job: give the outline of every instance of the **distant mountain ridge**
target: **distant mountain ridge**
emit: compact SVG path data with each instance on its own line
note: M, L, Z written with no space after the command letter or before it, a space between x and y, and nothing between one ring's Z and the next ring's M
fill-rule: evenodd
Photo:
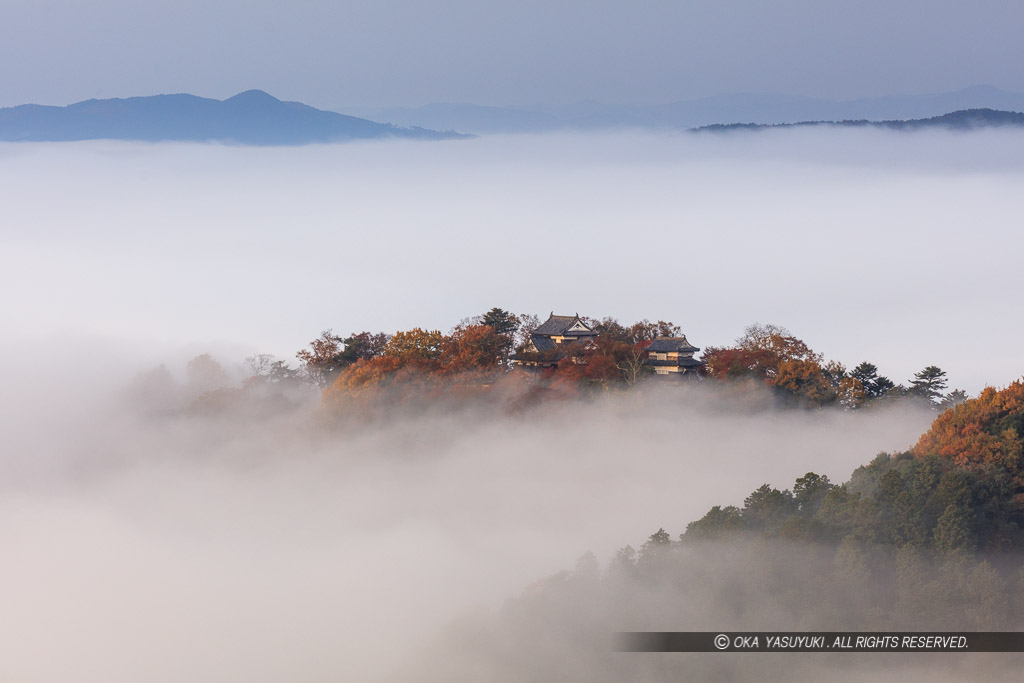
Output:
M731 94L653 105L612 105L595 102L583 102L560 107L520 106L495 107L470 104L433 104L412 108L360 108L351 110L360 115L401 125L416 125L439 129L453 129L471 133L537 133L561 130L588 130L622 127L676 130L732 122L747 122L761 124L793 123L802 121L923 119L961 110L986 108L1009 111L1024 111L1024 94L1008 92L988 85L978 85L951 92L921 95L898 95L841 101L782 94L748 93Z
M62 107L30 104L0 109L0 141L65 141L98 139L215 142L255 145L293 145L384 138L447 139L476 134L587 131L626 127L666 130L750 128L801 125L875 126L896 129L940 127L960 129L994 125L1019 126L1016 112L1024 112L1024 95L1005 92L990 86L978 86L951 93L916 96L896 96L834 103L800 96L737 94L653 106L611 105L589 102L554 108L496 107L465 104L434 104L416 108L356 110L369 118L346 115L278 99L260 90L249 90L224 100L179 94L83 101Z
M465 136L452 132L442 132L416 127L401 127L314 108L298 102L282 101L260 90L248 90L223 101L186 94L159 95L121 99L88 100L62 107L29 104L0 109L0 141L67 141L101 139L160 141L224 142L251 145L291 145L382 138L445 139Z
M943 129L950 130L972 130L980 128L1005 127L1024 127L1024 113L983 108L962 110L952 112L938 116L921 119L871 121L865 120L818 121L772 124L738 123L724 124L715 124L689 129L693 132L726 132L738 130L756 130L803 127L817 127L824 126L858 128L870 127L897 130Z

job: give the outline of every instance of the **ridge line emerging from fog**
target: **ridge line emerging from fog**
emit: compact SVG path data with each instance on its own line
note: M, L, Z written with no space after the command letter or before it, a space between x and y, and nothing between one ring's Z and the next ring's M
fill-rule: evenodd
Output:
M188 94L174 94L112 99L91 99L62 107L27 104L0 109L0 141L19 142L25 141L48 142L105 139L156 142L164 141L219 142L262 146L341 142L354 140L395 138L436 140L469 137L453 131L442 132L418 127L402 127L318 109L298 102L282 101L260 90L249 90L224 100L209 99Z
M805 127L830 126L854 128L863 128L868 127L894 130L911 131L934 128L953 130L969 130L994 127L1024 127L1024 113L983 108L977 109L960 110L938 116L922 119L873 121L867 120L818 121L805 121L793 123L762 124L750 123L713 124L690 129L690 132L728 132L738 130L754 130Z

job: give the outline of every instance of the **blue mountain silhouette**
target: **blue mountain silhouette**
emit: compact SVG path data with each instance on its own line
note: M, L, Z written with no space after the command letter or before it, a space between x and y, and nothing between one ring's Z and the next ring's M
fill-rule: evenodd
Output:
M186 94L161 95L120 99L92 99L61 107L29 104L0 109L0 141L65 141L99 139L151 141L212 141L253 145L295 145L391 137L427 139L463 137L455 132L441 132L414 127L404 128L314 108L298 102L282 101L260 90L248 90L223 101Z
M1024 113L981 108L960 110L933 117L921 119L873 121L867 120L816 121L805 121L793 123L769 124L738 123L726 124L714 124L691 129L696 132L709 131L751 130L822 126L863 128L867 127L900 130L944 129L949 130L971 130L983 128L1024 127Z

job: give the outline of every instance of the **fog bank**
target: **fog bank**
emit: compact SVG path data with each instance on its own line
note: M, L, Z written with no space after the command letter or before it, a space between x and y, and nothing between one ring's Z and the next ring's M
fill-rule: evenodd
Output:
M129 339L133 344L270 352L287 359L326 327L340 331L441 328L497 305L511 311L675 320L696 346L726 345L753 321L784 325L814 348L851 366L868 359L893 380L904 381L927 364L947 370L951 384L975 393L986 384L1006 384L1021 373L1015 341L1024 335L1019 318L1004 313L1017 308L1017 256L1024 246L1014 218L1024 213L1019 187L1024 166L1024 134L1006 132L904 134L878 131L799 130L725 136L624 134L495 138L423 144L404 142L275 149L106 143L0 145L0 182L8 189L0 238L0 296L10 334L36 343L70 335L97 343Z
M736 403L710 389L623 397L547 408L512 417L464 412L394 420L377 426L340 432L315 426L315 402L271 421L195 415L144 416L66 373L69 395L48 408L29 400L5 428L14 448L0 458L0 541L13 561L0 568L0 596L5 606L0 635L9 648L0 669L11 680L66 681L283 680L373 680L399 670L452 621L476 610L492 610L536 580L569 567L588 549L604 560L661 526L680 528L715 504L738 503L762 482L785 487L810 469L840 480L880 450L908 447L929 421L928 414L897 412L850 414L777 411L762 401Z
M1004 133L906 135L874 131L781 131L732 137L617 134L254 149L221 146L124 144L0 145L0 184L8 190L0 233L0 302L6 332L0 343L0 542L11 560L0 567L1 679L47 681L201 681L366 680L403 671L404 660L466 612L492 610L536 580L568 568L588 549L602 560L662 526L677 533L715 504L736 504L764 482L783 489L810 470L840 482L879 451L911 447L933 415L890 411L848 413L784 411L703 388L666 395L653 391L526 411L522 414L438 411L335 431L311 393L275 414L231 416L139 405L124 390L135 374L162 363L179 376L187 358L211 351L233 375L245 355L261 351L288 360L320 332L442 328L497 305L510 311L674 320L697 347L728 344L752 321L785 325L817 351L852 365L868 359L898 382L930 363L948 371L951 385L972 391L1019 377L1019 267L1024 135Z

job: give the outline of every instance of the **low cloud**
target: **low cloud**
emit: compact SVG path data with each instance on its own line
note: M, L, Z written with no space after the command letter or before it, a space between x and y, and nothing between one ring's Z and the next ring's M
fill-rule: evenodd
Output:
M910 447L933 416L920 411L806 412L777 410L766 398L744 403L706 387L547 406L515 415L439 410L342 430L326 428L317 395L295 396L291 409L259 415L179 412L189 393L175 394L159 413L122 400L133 374L162 362L181 383L186 360L208 351L222 361L230 384L243 357L265 351L287 360L325 327L339 331L443 328L497 305L512 311L675 320L696 346L725 345L755 320L785 325L817 351L851 365L867 359L897 382L933 363L969 392L1018 377L1017 265L1022 136L1006 133L907 136L880 132L793 133L728 138L625 135L496 138L426 145L398 143L262 150L195 145L0 145L0 184L9 189L0 252L0 304L5 312L0 410L0 542L11 560L0 567L2 678L48 681L365 680L398 672L453 621L475 610L488 613L533 582L568 568L588 549L603 561L662 526L676 533L716 504L737 504L763 482L783 488L810 470L840 482L879 451Z
M588 549L606 561L618 547L645 537L658 525L680 529L715 504L736 503L765 481L783 488L810 469L839 480L876 452L909 447L931 418L921 412L812 413L778 410L767 396L741 402L708 386L600 398L592 402L554 404L511 416L467 410L392 419L362 428L330 429L315 399L271 420L190 412L154 416L125 406L119 394L94 393L70 370L62 378L79 391L52 406L30 401L10 433L18 451L4 455L0 539L12 559L0 572L6 615L1 635L10 647L2 669L10 678L41 680L191 680L372 679L394 673L457 619L477 610L490 611L534 581L569 567Z
M99 142L58 145L0 145L0 182L9 189L0 252L0 294L11 336L36 343L63 336L167 347L238 353L269 352L288 359L326 327L339 331L449 328L462 318L498 306L511 311L675 320L696 346L727 345L751 322L783 324L819 352L852 366L867 359L897 382L930 364L947 370L952 385L975 393L985 385L1009 382L1020 373L1015 340L1024 333L1015 317L1017 256L1024 246L1013 217L1023 214L1024 135L1010 131L912 134L853 130L790 130L728 136L617 134L499 137L425 144L403 142L274 149Z

